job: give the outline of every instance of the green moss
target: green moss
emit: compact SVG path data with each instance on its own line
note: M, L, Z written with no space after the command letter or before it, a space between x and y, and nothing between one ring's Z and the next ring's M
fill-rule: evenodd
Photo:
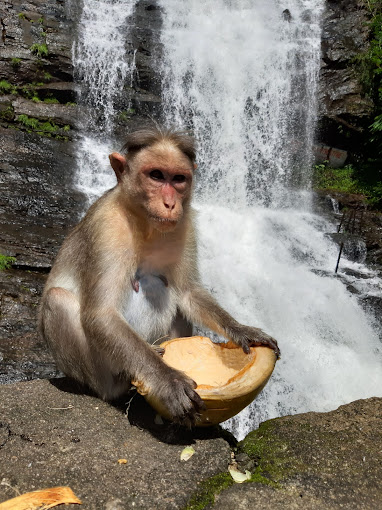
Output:
M48 82L52 79L52 75L48 72L44 71L43 73L43 77L46 82Z
M136 113L135 109L131 108L130 109L122 111L118 114L118 121L121 123L125 123L129 121L135 114Z
M232 478L228 473L221 473L201 482L200 487L197 492L190 500L186 507L182 510L203 510L206 506L214 503L215 499L215 495L228 488L235 483Z
M59 102L56 98L52 97L48 97L44 99L44 103L51 104L59 104Z
M12 121L14 118L14 110L12 106L8 106L5 110L0 111L0 119L6 121Z
M43 132L52 133L56 133L59 129L59 127L53 123L49 122L43 122L45 123L40 123L40 128Z
M19 14L18 12L18 16L20 19L24 19L26 18L25 13L21 12Z
M291 453L291 449L289 443L280 439L276 431L276 425L277 419L270 420L260 425L259 429L250 433L245 439L238 444L238 450L247 454L250 458L254 460L257 466L255 471L252 475L250 481L261 483L277 488L281 481L297 472L303 471L307 468L302 462L297 460Z
M30 48L31 53L39 57L39 58L44 57L48 57L49 53L48 48L46 44L42 44L34 43Z
M27 128L38 129L39 125L39 123L38 119L31 117L26 116L28 115L22 114L17 116L16 120Z
M10 256L6 256L2 254L0 254L0 271L2 271L10 268L12 264L13 264L16 262L16 258Z
M365 203L377 208L382 207L382 182L374 180L367 182L367 173L364 168L356 168L352 165L347 165L342 168L335 169L326 164L314 165L313 186L316 190L333 191L363 195Z
M14 69L18 69L19 68L21 63L21 59L19 58L12 58L11 60L11 64Z
M0 93L5 94L17 94L17 88L12 84L5 80L0 80Z
M359 184L354 175L355 171L352 165L347 165L342 168L332 168L325 164L321 164L314 167L314 173L313 186L318 189L329 190L350 193L360 193L361 191Z
M56 139L67 141L68 138L60 135L60 127L54 123L49 121L41 121L38 119L22 114L22 115L17 116L16 121L22 125L28 132L35 132L41 136L52 137L52 136Z

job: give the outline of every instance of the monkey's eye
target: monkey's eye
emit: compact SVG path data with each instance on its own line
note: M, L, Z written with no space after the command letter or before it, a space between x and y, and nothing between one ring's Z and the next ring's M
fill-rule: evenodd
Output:
M153 180L160 180L164 179L164 175L163 174L160 170L156 169L155 169L151 171L149 175Z
M185 182L186 178L184 175L178 174L173 177L173 181L176 183L181 183Z

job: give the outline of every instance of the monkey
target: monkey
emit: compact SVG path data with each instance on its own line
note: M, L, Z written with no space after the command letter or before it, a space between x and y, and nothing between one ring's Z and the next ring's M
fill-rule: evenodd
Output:
M192 324L203 325L238 345L248 354L251 346L264 345L274 350L278 357L280 352L276 341L259 329L240 324L222 308L202 285L197 266L197 244L191 200L196 166L196 145L192 136L184 132L157 127L146 127L129 134L123 147L123 154L114 151L109 158L118 183L98 199L64 241L51 270L44 289L39 312L39 330L52 352L58 367L66 375L88 386L103 399L110 401L120 397L129 390L131 381L140 381L162 402L174 422L192 426L205 405L195 391L196 383L184 373L168 366L152 344L157 338L192 336Z

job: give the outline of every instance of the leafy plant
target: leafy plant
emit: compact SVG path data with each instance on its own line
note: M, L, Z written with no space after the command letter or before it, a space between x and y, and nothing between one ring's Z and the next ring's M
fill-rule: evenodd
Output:
M367 176L367 172L365 168L356 168L352 165L347 165L342 168L333 168L325 163L314 166L313 179L313 187L316 189L363 195L366 203L373 207L378 208L382 208L382 181L377 181L367 182L365 178Z
M47 57L49 54L48 48L46 44L45 43L41 44L35 43L30 47L30 50L32 53L40 58L43 57Z
M38 119L31 117L28 116L24 114L21 114L17 116L16 120L25 126L25 127L33 129L38 129L39 125L39 123Z
M0 271L7 269L9 269L13 263L14 264L16 262L16 258L11 256L6 256L2 254L0 254Z
M5 94L17 94L17 88L12 84L5 80L1 80L0 83L0 93Z

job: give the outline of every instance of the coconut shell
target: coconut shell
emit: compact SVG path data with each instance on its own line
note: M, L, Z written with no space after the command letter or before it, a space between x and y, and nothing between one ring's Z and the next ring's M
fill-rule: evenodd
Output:
M264 387L273 372L276 360L276 356L273 350L267 347L250 347L250 354L245 354L242 349L231 342L224 344L217 344L205 337L196 336L194 337L178 338L167 341L161 344L165 351L163 359L168 365L184 372L197 383L196 391L205 403L207 409L203 412L196 426L206 426L218 424L234 416L251 403ZM167 410L143 384L136 384L139 392L145 395L146 400L164 417L170 419Z

